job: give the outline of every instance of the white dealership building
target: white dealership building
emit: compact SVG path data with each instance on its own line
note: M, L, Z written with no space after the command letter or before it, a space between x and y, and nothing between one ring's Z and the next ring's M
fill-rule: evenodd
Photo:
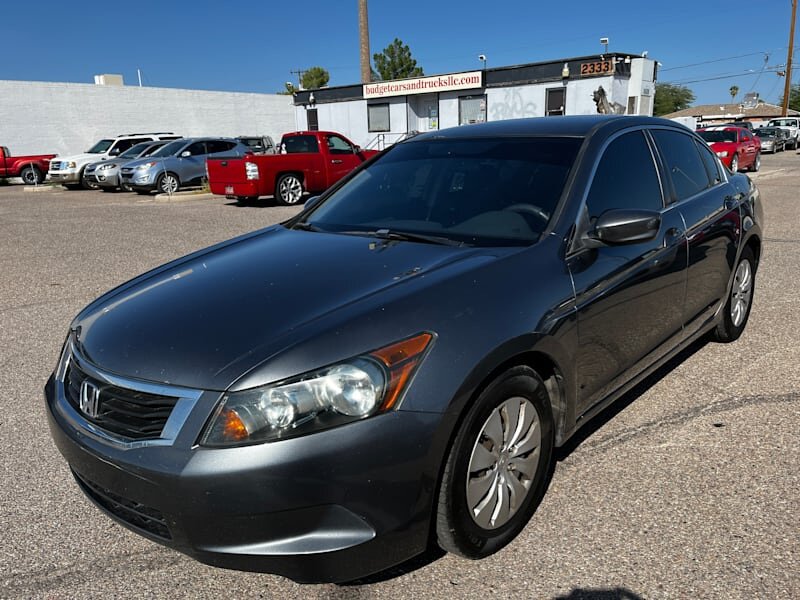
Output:
M340 132L363 147L382 148L412 132L423 132L467 124L524 117L607 113L652 115L657 63L643 56L623 53L604 54L416 78L300 91L295 94L295 125L298 130L328 130Z

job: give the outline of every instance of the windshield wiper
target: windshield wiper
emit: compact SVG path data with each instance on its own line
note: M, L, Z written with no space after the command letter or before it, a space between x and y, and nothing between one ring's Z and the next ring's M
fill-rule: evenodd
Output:
M290 229L308 231L317 232L321 232L326 231L308 222L304 222L300 221L291 226Z
M350 235L359 235L387 240L406 241L452 246L460 247L468 245L464 242L455 240L445 237L418 233L397 231L384 228L376 230L335 231L334 233Z

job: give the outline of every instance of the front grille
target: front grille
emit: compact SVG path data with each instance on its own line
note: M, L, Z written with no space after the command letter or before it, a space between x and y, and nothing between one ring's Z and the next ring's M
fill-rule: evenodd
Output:
M75 363L71 362L66 373L64 385L67 400L86 419L106 431L134 440L152 439L159 438L168 419L178 400L177 397L158 395L112 385L94 378L80 370ZM80 407L81 388L85 382L98 390L96 410L96 416L86 414Z
M172 536L167 526L165 517L160 511L137 502L127 499L88 480L73 471L73 475L81 488L90 498L107 511L132 527L165 540L171 540Z
M133 168L129 168L125 167L121 169L121 171L123 174L130 175L132 174L134 169Z
M49 169L55 171L60 170L61 168L62 163L58 161L51 161Z

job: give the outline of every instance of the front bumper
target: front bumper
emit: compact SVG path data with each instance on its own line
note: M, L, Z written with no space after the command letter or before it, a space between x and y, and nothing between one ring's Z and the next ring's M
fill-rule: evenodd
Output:
M48 176L51 181L64 184L69 184L80 183L80 173L76 170L58 171L48 170Z
M101 187L112 188L120 187L119 169L114 169L104 170L98 169L85 175L87 181L94 183Z
M153 170L149 170L140 171L135 169L129 172L122 170L120 174L120 183L129 186L131 189L143 191L151 191L156 189L157 185L157 173Z
M426 550L431 511L438 475L440 453L433 442L443 415L398 411L299 438L238 448L218 449L197 447L196 442L221 393L204 391L199 397L174 440L150 446L125 447L100 438L66 399L63 384L52 376L44 389L49 423L54 442L68 462L82 490L98 506L123 525L151 539L189 555L202 562L227 568L275 573L301 582L339 582L360 578L402 562Z

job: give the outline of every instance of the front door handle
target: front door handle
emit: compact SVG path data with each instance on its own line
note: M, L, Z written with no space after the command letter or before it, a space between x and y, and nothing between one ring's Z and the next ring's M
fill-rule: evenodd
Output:
M331 162L333 164L340 164L344 161L340 159L332 159Z
M664 239L666 245L669 245L677 239L679 239L685 232L677 227L672 227L666 231Z

